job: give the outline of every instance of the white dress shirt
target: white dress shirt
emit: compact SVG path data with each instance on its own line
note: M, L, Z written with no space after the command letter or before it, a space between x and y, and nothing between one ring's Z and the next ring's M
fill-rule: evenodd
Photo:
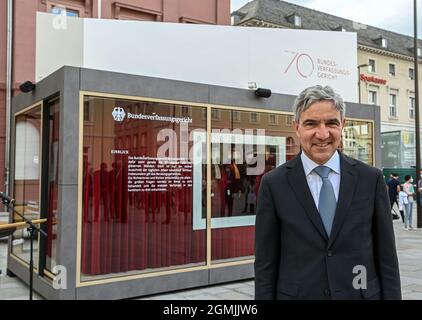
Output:
M319 200L319 196L323 181L321 177L317 173L312 170L320 165L311 160L302 150L301 155L301 159L305 173L308 185L314 200L316 206L318 209ZM333 155L323 166L329 167L332 171L330 172L328 177L333 186L336 199L338 201L339 190L340 186L340 158L337 150Z

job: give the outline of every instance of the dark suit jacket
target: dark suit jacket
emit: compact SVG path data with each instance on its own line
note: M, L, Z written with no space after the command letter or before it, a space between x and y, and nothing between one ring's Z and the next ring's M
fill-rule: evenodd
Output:
M265 174L262 180L259 193L256 222L255 257L255 299L401 299L401 287L389 199L382 173L377 169L340 153L341 178L338 202L330 238L328 237L308 186L300 156ZM367 289L354 289L353 282L360 284L364 274L361 270L354 270L355 265L366 267Z

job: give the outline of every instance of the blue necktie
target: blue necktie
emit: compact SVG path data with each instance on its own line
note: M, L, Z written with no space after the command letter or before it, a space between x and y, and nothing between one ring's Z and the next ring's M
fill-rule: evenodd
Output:
M328 178L328 176L331 170L329 167L323 166L317 166L314 170L322 179L323 183L320 192L319 199L318 208L323 224L328 236L330 236L333 221L336 209L336 200L333 186Z

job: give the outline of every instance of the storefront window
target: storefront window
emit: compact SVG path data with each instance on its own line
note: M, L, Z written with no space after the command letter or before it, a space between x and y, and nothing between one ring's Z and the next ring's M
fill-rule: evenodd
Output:
M370 165L374 165L373 158L373 123L371 122L355 120L347 120L343 131L342 140L342 146L343 152L347 155L351 157L359 160Z
M207 108L157 102L127 100L85 96L83 106L84 121L83 132L82 240L81 261L82 281L132 274L143 273L206 265L207 185L211 190L211 263L220 263L253 258L254 251L255 218L258 201L258 191L263 174L296 156L300 151L299 141L291 124L291 115L276 113L278 125L274 125L274 113L257 112L211 108L210 149L210 161L207 167ZM348 120L343 133L342 148L345 153L369 164L373 164L373 123L364 121ZM207 182L207 169L211 171L211 180ZM251 119L260 120L251 123Z
M31 109L16 116L15 121L15 144L16 148L15 153L15 172L13 186L13 197L15 200L15 209L27 218L32 220L40 218L40 177L41 133L41 104ZM12 253L24 261L29 264L30 248L30 243L29 234L25 228L13 232ZM34 236L34 266L38 268L38 236ZM22 218L15 214L13 216L13 222L23 222Z
M206 119L202 118L204 108L154 102L112 99L86 96L84 100L84 114L90 114L89 121L84 121L83 132L83 159L82 252L81 260L82 274L82 281L105 276L157 271L185 267L204 265L206 260L206 227L194 228L193 215L206 216L206 161ZM194 152L202 150L201 155Z
M261 179L264 173L282 164L299 152L298 142L294 138L294 131L287 121L288 115L278 115L280 120L278 126L274 126L268 114L253 112L241 111L239 116L241 121L234 126L229 110L221 110L221 121L212 123L212 147L211 188L212 236L211 255L214 263L225 262L233 260L253 258L254 250L255 219L257 204L259 202L258 193ZM251 125L249 119L261 119L258 123ZM286 155L287 147L286 140L289 136L289 156Z
M47 197L46 201L47 205L46 210L47 219L46 228L47 235L45 250L46 260L45 268L51 272L56 265L57 230L58 206L58 191L59 159L58 155L59 151L60 105L59 97L47 102L48 121L46 131L48 138L48 144L44 147L48 148L48 169L46 170L48 175L48 184L46 189Z

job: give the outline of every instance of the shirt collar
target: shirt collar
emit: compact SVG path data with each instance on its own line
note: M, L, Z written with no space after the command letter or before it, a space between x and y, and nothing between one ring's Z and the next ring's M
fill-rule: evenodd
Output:
M316 163L312 160L302 151L301 154L301 159L305 173L305 176L308 176L315 168L319 166L320 165ZM340 174L340 158L337 150L328 161L324 164L323 165L328 167L333 171L338 174Z

